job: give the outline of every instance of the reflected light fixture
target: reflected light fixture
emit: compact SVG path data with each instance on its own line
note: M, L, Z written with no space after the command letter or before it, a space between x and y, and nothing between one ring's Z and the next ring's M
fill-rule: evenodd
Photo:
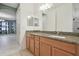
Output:
M29 19L33 16L27 16L28 20Z
M45 3L47 4L42 4L44 5L40 6L40 10L45 11L45 10L50 8L54 5L51 3Z

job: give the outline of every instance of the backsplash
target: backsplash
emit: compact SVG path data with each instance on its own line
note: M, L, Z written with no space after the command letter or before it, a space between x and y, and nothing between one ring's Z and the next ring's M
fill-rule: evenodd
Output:
M42 33L53 34L57 34L57 32L55 31L37 31L39 30L35 31L36 30L32 31L26 31L26 33L29 32L36 32L40 33L38 32ZM66 35L75 36L79 36L79 33L69 32L60 32L60 35Z

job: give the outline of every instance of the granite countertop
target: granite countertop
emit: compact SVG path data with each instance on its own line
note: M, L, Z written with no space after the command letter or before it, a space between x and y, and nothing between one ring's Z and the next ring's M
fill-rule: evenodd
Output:
M55 40L59 40L71 43L74 43L79 44L79 37L77 36L65 35L58 35L54 33L55 34L51 34L39 32L29 32L32 34L41 36L45 37L52 38ZM62 36L60 37L64 37L66 38L62 38L54 37L51 35Z

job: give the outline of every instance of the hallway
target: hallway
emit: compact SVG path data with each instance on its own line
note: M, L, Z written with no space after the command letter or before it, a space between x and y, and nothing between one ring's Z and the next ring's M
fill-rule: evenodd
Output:
M4 35L0 35L0 55L7 55L15 52L19 50L20 48L18 43L16 39L16 35L14 34L8 34L6 35L5 33Z

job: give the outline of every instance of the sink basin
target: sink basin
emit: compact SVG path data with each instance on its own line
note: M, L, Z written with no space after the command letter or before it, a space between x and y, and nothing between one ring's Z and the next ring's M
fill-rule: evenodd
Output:
M56 38L65 39L67 37L55 35L49 35L48 37Z

